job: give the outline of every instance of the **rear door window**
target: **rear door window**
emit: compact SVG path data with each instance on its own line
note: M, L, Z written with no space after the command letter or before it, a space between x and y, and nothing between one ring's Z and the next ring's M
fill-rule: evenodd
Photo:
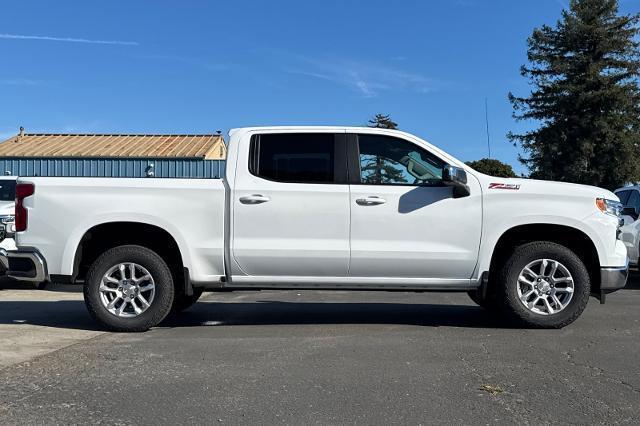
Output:
M252 138L249 168L253 175L266 179L279 182L298 183L340 183L346 180L346 165L345 144L338 134L326 133L287 133L285 134L268 134L258 135Z

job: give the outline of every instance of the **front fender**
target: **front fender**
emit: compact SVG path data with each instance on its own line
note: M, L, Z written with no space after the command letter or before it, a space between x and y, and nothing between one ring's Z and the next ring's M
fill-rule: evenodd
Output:
M599 213L580 220L565 216L549 215L523 215L500 220L499 226L495 223L486 227L487 231L481 243L480 256L475 276L479 276L483 272L489 270L492 257L500 238L508 232L516 227L532 225L552 225L568 227L581 232L589 238L595 247L598 257L601 266L613 266L623 265L626 260L620 258L619 250L617 250L615 236L617 223L616 219L612 221L604 215Z

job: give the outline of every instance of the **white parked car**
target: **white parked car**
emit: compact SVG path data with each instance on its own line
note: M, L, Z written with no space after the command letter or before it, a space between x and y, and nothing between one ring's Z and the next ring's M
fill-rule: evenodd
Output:
M14 239L15 228L14 224L15 214L15 189L17 177L13 176L4 176L0 178L0 227L3 235L1 240L0 238L0 248L7 250L16 250L16 247Z
M466 291L478 304L527 326L557 328L569 324L581 314L592 294L604 302L605 294L624 287L628 271L627 250L618 237L620 202L609 190L587 186L535 180L495 178L477 172L450 155L419 138L403 132L383 129L336 127L269 127L231 130L225 179L101 178L30 177L18 179L16 211L17 251L1 252L0 259L9 265L8 275L25 281L62 280L84 284L85 301L91 315L107 329L138 332L158 324L170 311L184 309L196 301L202 290L319 289L406 291Z
M637 267L640 254L640 220L638 220L640 215L640 185L622 187L614 192L619 198L623 206L622 216L625 224L621 227L621 239L627 248L630 264Z

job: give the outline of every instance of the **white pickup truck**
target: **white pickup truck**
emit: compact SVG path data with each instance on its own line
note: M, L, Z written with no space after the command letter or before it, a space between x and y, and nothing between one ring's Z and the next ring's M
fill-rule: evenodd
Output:
M640 185L634 185L617 189L614 193L618 196L623 206L621 214L624 222L621 228L621 233L620 238L627 248L630 266L639 267L640 249Z
M571 323L583 312L591 294L604 302L604 295L625 286L628 268L626 246L618 239L621 207L618 198L609 190L579 185L521 179L504 179L484 175L421 139L396 130L341 127L268 127L231 130L225 179L99 178L20 177L17 189L15 226L18 250L0 252L10 276L22 280L83 283L86 304L92 316L106 328L121 331L143 331L159 323L172 311L184 309L195 302L203 290L322 289L405 291L464 291L480 305L524 326L558 328Z

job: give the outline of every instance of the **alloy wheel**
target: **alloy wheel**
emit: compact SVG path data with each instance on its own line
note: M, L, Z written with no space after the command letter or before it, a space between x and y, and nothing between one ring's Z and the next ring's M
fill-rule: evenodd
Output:
M572 300L574 291L574 282L570 272L563 264L556 260L550 259L538 259L531 262L524 267L518 276L517 291L520 302L530 311L540 315L550 315L555 314L565 309Z
M142 266L135 263L127 262L125 263L120 263L110 268L103 276L99 287L100 295L100 299L104 307L112 314L119 317L135 317L145 312L152 305L155 294L155 283L153 278L149 271Z

